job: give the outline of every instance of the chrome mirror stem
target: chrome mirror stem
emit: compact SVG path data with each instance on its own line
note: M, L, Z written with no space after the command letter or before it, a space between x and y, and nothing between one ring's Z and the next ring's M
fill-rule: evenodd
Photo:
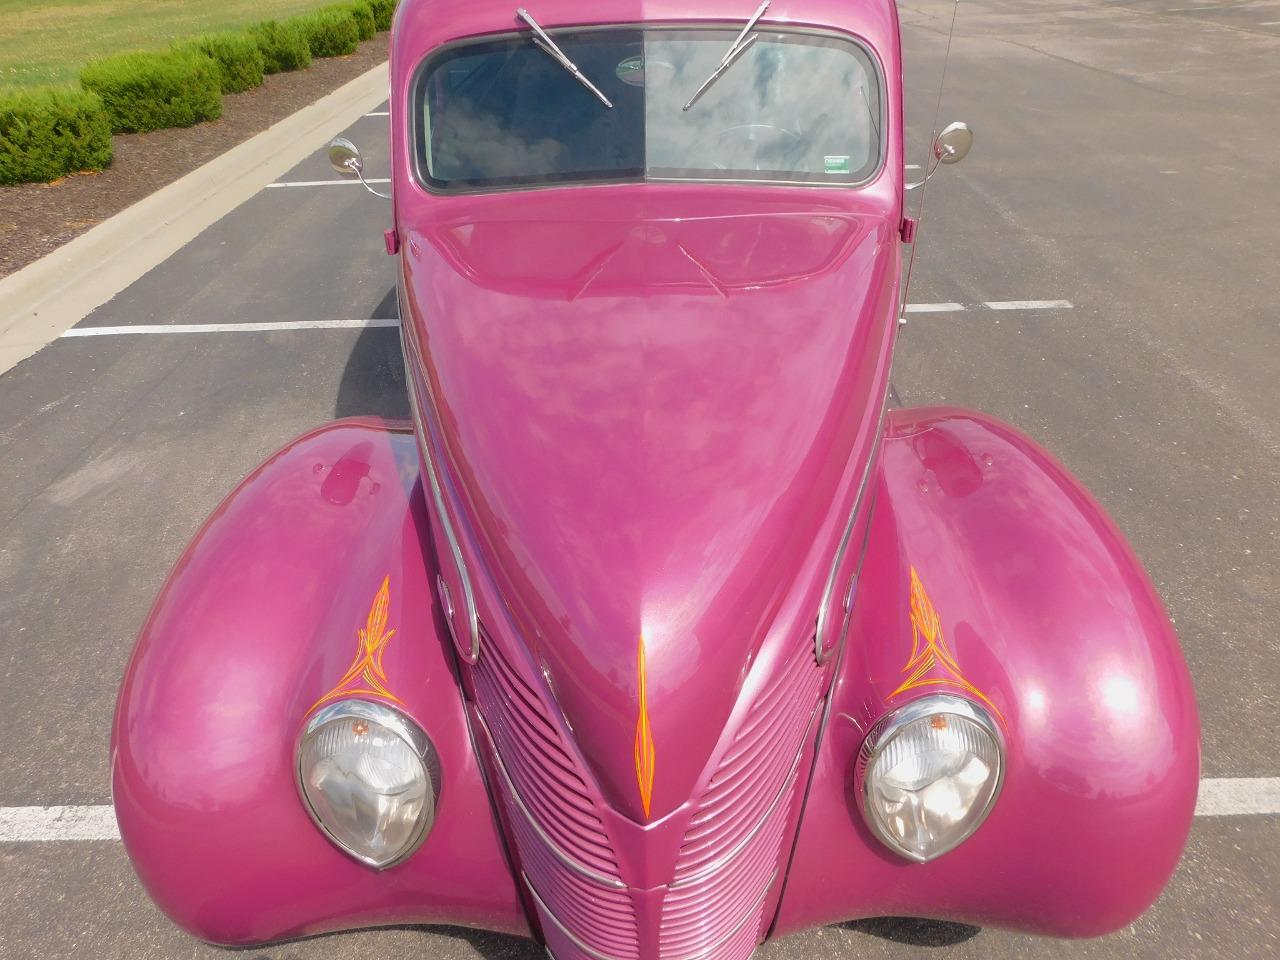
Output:
M377 197L390 200L393 197L388 193L385 194L378 191L367 182L363 175L362 166L357 159L353 159L347 162L347 168L357 176L360 182L369 193Z

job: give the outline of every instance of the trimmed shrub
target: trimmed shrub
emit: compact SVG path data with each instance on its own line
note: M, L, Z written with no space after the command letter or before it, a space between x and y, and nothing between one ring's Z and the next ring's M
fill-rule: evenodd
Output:
M262 84L265 64L263 55L254 37L245 32L226 32L204 35L175 44L173 49L180 52L194 51L212 59L219 69L220 90L224 94L241 92Z
M103 169L112 159L111 125L101 99L95 94L77 90L49 89L0 93L0 184L9 185L27 182L48 182L75 171Z
M139 52L122 54L92 61L83 69L80 78L83 86L101 97L115 133L142 132L169 127L185 127L221 116L222 107L218 66L208 57L192 51L171 51L166 53Z
M264 73L269 74L304 69L310 66L312 58L306 34L297 23L269 20L250 26L249 33L257 43L264 60Z
M297 24L304 32L312 56L318 58L331 57L351 54L357 49L359 38L358 29L353 15L350 10L333 7L327 7L312 13L293 17L288 22Z
M376 31L390 30L396 7L396 0L367 0L373 14Z
M335 5L333 9L345 10L349 11L356 23L359 41L371 39L377 32L373 11L366 0L352 0L349 2Z

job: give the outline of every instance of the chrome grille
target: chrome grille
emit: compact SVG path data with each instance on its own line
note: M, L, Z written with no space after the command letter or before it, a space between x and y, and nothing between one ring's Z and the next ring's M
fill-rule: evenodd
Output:
M664 902L659 947L660 960L739 960L749 956L765 932L767 896L779 869L795 792L800 778L800 758L819 711L822 676L806 644L752 704L744 724L725 753L685 833L674 872L674 881Z
M637 960L639 954L636 921L631 896L620 878L612 847L577 762L536 691L501 654L494 642L485 642L474 673L478 706L493 749L503 802L525 878L543 915L543 925L550 940L559 930L569 943L555 952L559 960L572 960L569 951L607 960Z

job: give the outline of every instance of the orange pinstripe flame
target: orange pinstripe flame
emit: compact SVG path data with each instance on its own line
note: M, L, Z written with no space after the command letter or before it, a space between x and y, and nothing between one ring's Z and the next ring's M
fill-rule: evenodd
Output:
M993 710L1003 724L1003 716L987 696L965 678L957 662L947 646L938 615L914 567L910 567L910 612L913 639L912 652L902 672L909 674L906 680L890 694L890 699L910 690L930 686L949 686L958 688L979 699Z
M635 743L635 764L638 784L645 817L649 817L655 769L655 747L649 720L647 704L645 646L641 636L638 648L638 703L639 713L636 730Z
M335 687L313 704L308 714L325 703L340 697L355 695L376 695L398 703L403 702L389 690L382 660L385 647L396 631L387 629L390 594L388 574L375 595L365 626L357 630L358 644L356 655L351 666Z

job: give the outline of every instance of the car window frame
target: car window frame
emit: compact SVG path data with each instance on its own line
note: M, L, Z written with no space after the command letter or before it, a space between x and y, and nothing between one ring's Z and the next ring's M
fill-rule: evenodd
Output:
M770 186L812 190L860 190L876 181L884 172L889 152L889 90L883 62L875 48L859 35L834 28L770 23L759 27L772 33L785 33L838 39L855 45L867 58L878 86L878 112L879 150L876 164L864 179L848 183L794 180L774 180L744 177L655 177L641 176L547 179L538 182L452 188L442 188L433 184L423 167L426 157L424 135L425 117L421 114L419 93L426 73L439 58L463 47L529 37L528 30L509 30L471 36L443 43L425 54L414 68L406 92L407 135L411 169L415 183L429 194L440 197L476 196L542 190L627 185L662 184ZM545 30L553 38L560 34L620 30L723 30L734 25L719 21L685 21L637 22L559 26Z

